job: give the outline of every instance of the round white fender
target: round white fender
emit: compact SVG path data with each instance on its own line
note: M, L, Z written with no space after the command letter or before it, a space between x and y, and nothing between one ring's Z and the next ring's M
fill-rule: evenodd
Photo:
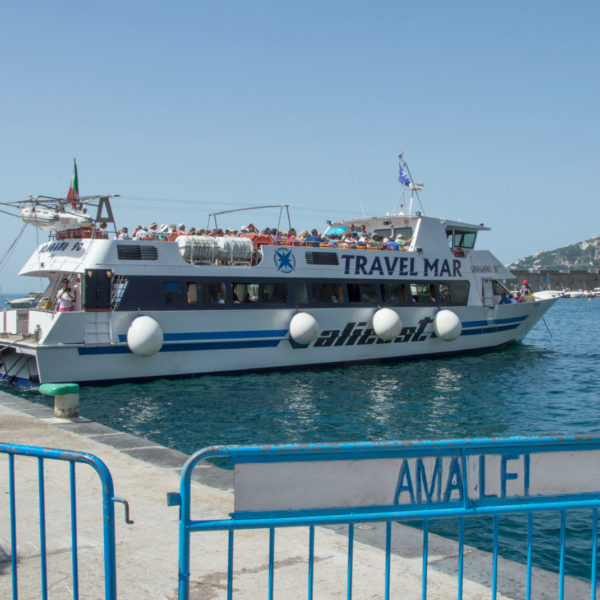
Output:
M127 343L131 351L137 355L147 357L154 355L159 351L163 344L163 333L161 328L157 321L148 316L138 316L131 324L127 333Z
M456 339L461 335L462 329L462 325L460 319L457 314L452 311L447 309L442 309L434 317L433 327L435 332L438 337L446 341L452 341Z
M304 312L299 313L295 314L290 323L289 330L291 338L297 343L303 345L308 345L319 335L319 327L318 323L314 317L308 313Z
M374 313L372 321L372 326L375 333L379 338L385 341L390 341L397 337L402 329L403 325L399 315L393 310L389 308L381 308Z

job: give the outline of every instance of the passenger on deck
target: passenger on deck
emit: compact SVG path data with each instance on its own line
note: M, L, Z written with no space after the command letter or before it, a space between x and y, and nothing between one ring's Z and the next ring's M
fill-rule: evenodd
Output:
M341 244L350 246L354 246L356 245L356 241L351 233L346 233L342 239L340 241Z
M313 228L311 231L311 233L306 239L307 242L312 242L313 246L317 246L322 242L322 238L319 234L318 230Z
M58 312L70 312L74 310L74 305L76 298L75 294L72 290L69 284L69 281L66 277L62 282L62 288L57 292Z
M383 239L383 247L384 249L395 250L399 250L399 246L397 242L391 240L391 239L387 237Z
M117 236L118 241L119 240L127 240L131 239L128 233L128 229L127 227L123 227L119 232Z
M511 301L508 297L506 290L503 290L502 293L501 300L500 298L499 304L509 304L512 302Z
M148 233L147 229L143 226L138 226L133 239L136 240L140 240L145 238L148 237Z
M292 228L288 231L287 238L287 243L290 245L296 245L297 243L297 237L296 232L294 228Z
M365 226L361 226L361 231L358 238L358 242L360 245L369 246L372 242L371 238L369 236L363 228Z
M158 225L155 221L151 222L149 228L147 232L147 236L145 237L148 237L152 239L157 239L158 237Z
M407 239L404 239L403 234L399 233L398 233L394 241L398 244L399 248L403 248L409 246L413 239L413 236Z
M522 295L525 296L529 296L533 294L532 289L530 285L527 280L523 280L523 283L520 290Z

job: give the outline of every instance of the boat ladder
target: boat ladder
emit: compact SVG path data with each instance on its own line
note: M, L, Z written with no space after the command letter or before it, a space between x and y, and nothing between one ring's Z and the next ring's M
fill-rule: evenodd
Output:
M85 325L84 344L104 344L111 343L111 311L104 311L100 312L85 312Z

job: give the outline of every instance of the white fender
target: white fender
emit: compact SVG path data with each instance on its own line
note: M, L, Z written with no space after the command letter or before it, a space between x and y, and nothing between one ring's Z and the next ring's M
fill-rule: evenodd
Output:
M462 329L462 325L460 319L457 314L452 311L447 309L442 309L434 316L433 328L437 336L438 337L446 341L452 341L456 339L461 335Z
M399 315L393 310L389 308L381 308L374 313L372 321L372 326L375 333L379 338L385 341L390 341L397 337L402 329L403 325Z
M319 335L319 327L318 323L314 317L308 313L304 312L301 312L294 315L289 326L290 337L297 343L303 345L308 345Z
M131 351L137 355L147 357L154 355L159 351L163 344L163 333L161 328L157 321L148 316L139 316L132 321L127 333L127 343Z

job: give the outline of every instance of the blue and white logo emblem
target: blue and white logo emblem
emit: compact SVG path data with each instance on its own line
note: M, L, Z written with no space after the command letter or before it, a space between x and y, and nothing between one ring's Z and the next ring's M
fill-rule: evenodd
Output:
M274 256L274 261L277 268L277 271L281 271L283 273L290 273L294 271L296 266L296 260L294 255L291 249L282 248L275 250Z

